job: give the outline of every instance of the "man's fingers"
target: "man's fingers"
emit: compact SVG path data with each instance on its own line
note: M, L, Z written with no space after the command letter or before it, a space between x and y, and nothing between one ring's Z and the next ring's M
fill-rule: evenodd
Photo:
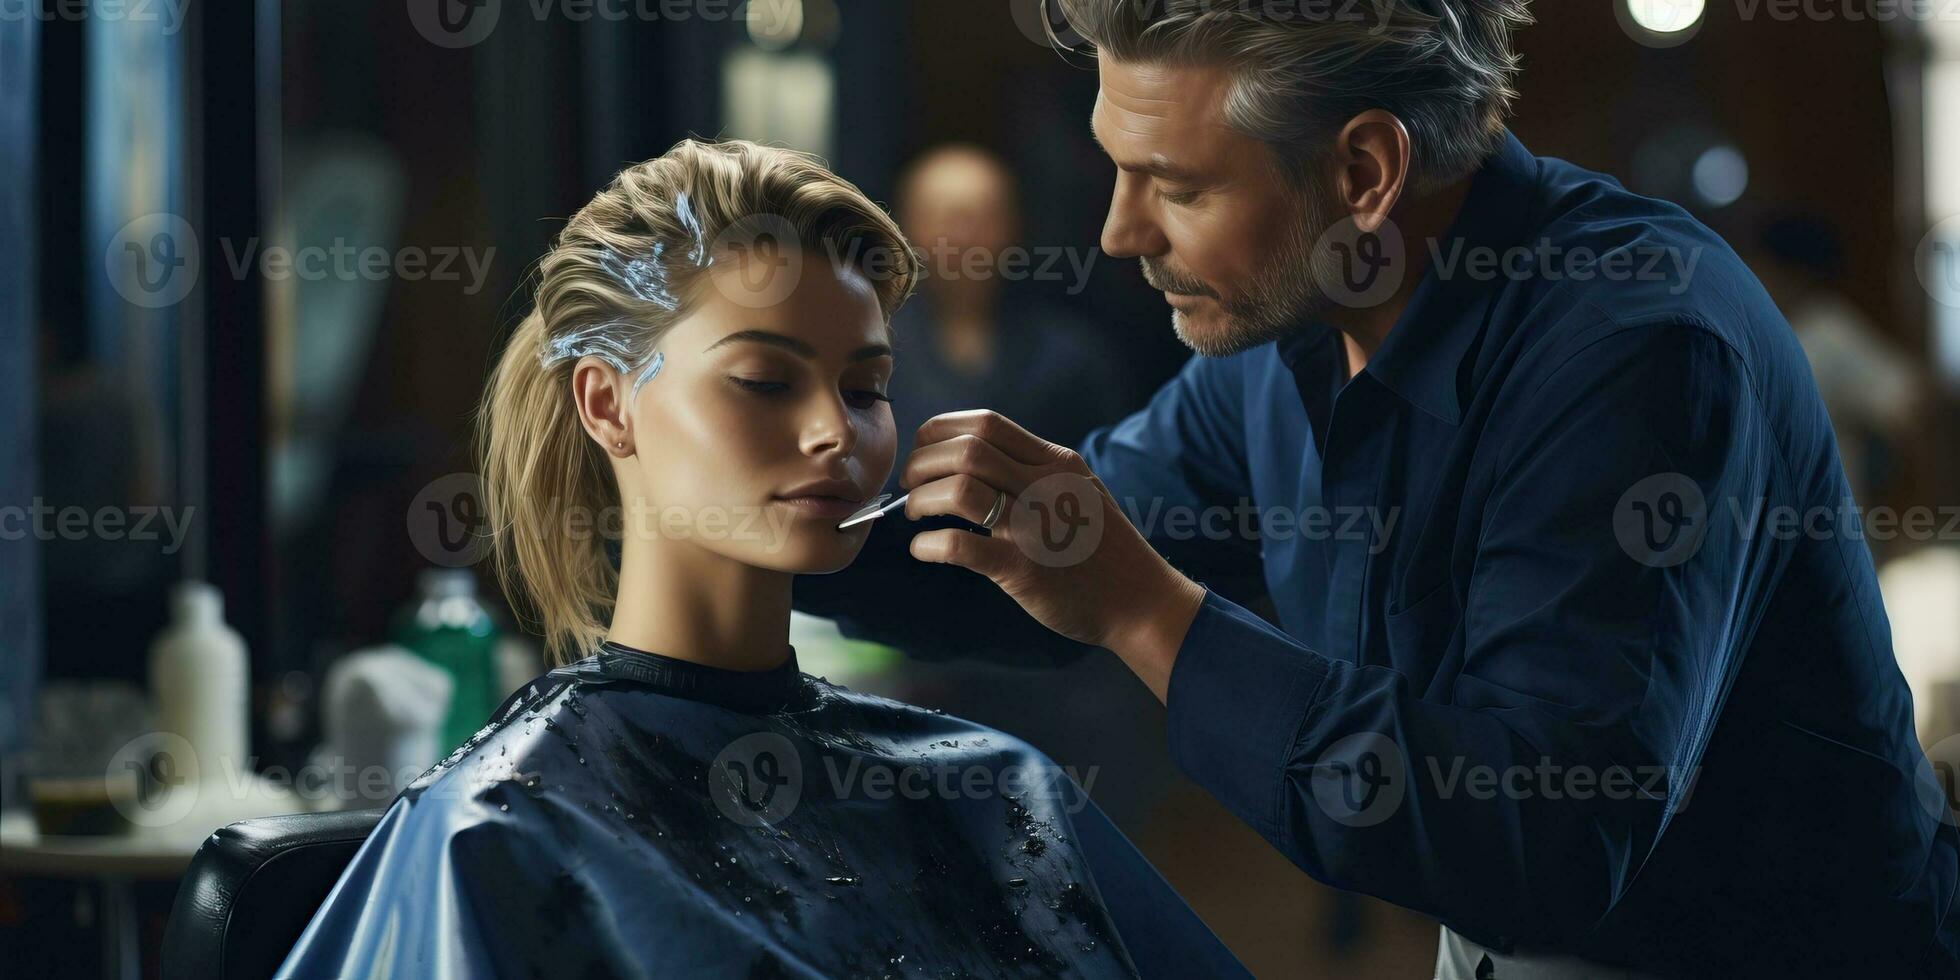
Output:
M913 557L922 561L956 565L967 568L998 582L1000 577L1012 569L1019 555L1018 547L1006 540L955 529L940 529L919 533L910 540L910 551Z
M969 410L941 414L931 418L921 425L915 436L914 446L921 447L969 434L998 447L1011 459L1027 465L1044 465L1052 462L1060 455L1058 446L1032 434L1008 418L990 410Z
M980 525L1001 497L1001 491L978 478L965 474L954 474L913 488L905 508L907 518L915 520L930 516L956 516ZM1002 504L1002 515L1012 501L1010 496Z
M973 476L990 485L1017 494L1030 479L1022 464L1011 458L997 446L971 434L959 434L948 439L915 449L908 458L900 477L900 485L911 491L937 479L963 473Z

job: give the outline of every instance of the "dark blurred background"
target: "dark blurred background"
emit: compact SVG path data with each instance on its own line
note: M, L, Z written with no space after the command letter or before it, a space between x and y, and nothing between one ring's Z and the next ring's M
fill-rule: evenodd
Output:
M472 413L492 357L526 305L525 277L560 225L617 171L688 136L757 138L818 153L923 237L985 250L1026 249L1029 271L962 292L959 282L932 285L900 323L901 380L916 353L922 407L997 407L1062 441L1132 410L1188 356L1135 266L1093 252L1114 172L1088 136L1096 76L1042 44L1035 1L757 0L753 3L536 0L68 4L0 3L0 506L0 741L14 855L35 840L25 808L33 779L89 767L141 729L152 639L167 625L173 585L209 581L249 654L252 764L268 776L302 768L322 741L330 668L384 642L417 651L416 617L471 590L490 626L475 631L503 689L538 669L536 645L516 627L487 570L444 544L449 518L465 523ZM1960 219L1960 112L1960 12L1933 19L1844 15L1867 5L1817 5L1790 18L1729 0L1591 0L1535 3L1514 130L1534 152L1570 159L1693 209L1760 271L1812 354L1863 507L1931 511L1930 530L1871 541L1928 744L1960 730L1960 520L1954 401L1960 374ZM1433 922L1315 885L1166 766L1159 705L1109 657L1052 673L917 662L798 618L798 648L810 672L953 710L1025 736L1071 767L1230 946L1262 976L1428 977L1436 946ZM155 969L155 938L176 886L164 868L97 874L11 857L0 877L0 956L33 974ZM327 807L346 800L289 786L283 799Z

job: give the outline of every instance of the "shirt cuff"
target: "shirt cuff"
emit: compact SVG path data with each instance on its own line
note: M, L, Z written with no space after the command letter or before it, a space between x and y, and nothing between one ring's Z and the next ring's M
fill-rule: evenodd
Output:
M1209 590L1179 650L1167 688L1168 731L1171 757L1180 770L1253 828L1267 834L1276 833L1284 770L1302 723L1330 672L1329 662L1245 609Z

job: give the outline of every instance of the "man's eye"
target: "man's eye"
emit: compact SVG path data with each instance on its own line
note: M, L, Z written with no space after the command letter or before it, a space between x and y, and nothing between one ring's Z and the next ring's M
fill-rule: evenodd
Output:
M1183 192L1160 192L1160 197L1166 202L1176 206L1185 206L1194 202L1199 195L1197 191L1185 191Z
M787 383L758 380L729 375L728 381L741 390L759 394L773 394L787 391L789 387Z
M847 404L856 409L868 409L874 406L877 401L892 402L891 398L883 393L875 390L865 389L846 391Z

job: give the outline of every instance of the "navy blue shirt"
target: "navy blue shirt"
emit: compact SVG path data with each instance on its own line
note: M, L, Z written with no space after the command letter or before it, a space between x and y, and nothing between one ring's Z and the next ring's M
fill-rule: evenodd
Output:
M1440 243L1406 242L1432 257L1412 300L1365 368L1349 380L1340 336L1321 323L1231 358L1195 358L1138 413L1087 438L1081 453L1155 547L1210 590L1180 650L1168 687L1169 749L1178 766L1305 871L1326 882L1422 911L1492 949L1555 952L1671 976L1960 976L1960 837L1915 739L1911 705L1830 425L1792 330L1736 254L1684 211L1559 160L1536 158L1508 134ZM983 578L954 567L871 560L837 576L799 578L798 605L921 656L985 655L972 638L1024 638L1030 663L1071 655ZM911 534L899 521L872 536Z
M1207 584L1261 582L1278 626L1210 591L1180 650L1168 687L1170 750L1181 768L1294 862L1321 880L1422 911L1491 948L1552 951L1669 975L1960 975L1953 923L1957 834L1915 739L1910 702L1833 436L1800 347L1771 300L1733 251L1685 212L1559 160L1535 158L1511 136L1478 174L1449 235L1429 249L1432 264L1382 346L1350 380L1340 335L1321 323L1231 358L1196 358L1140 412L1087 438L1084 457L1155 545Z

